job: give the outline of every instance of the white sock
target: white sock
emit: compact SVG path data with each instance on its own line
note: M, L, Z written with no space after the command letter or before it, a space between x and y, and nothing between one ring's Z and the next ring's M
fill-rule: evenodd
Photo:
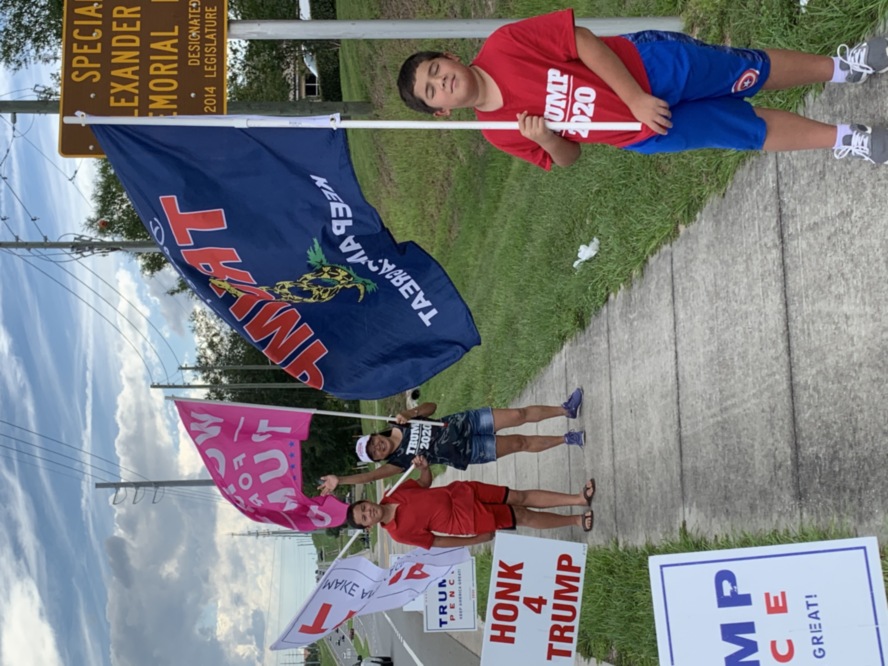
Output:
M830 81L832 83L844 83L847 81L847 77L851 70L846 64L844 70L840 65L841 61L837 56L833 56L832 58L834 65L834 70L833 75Z
M834 148L841 148L844 146L843 141L844 137L850 135L852 131L849 124L838 124L837 129L836 140Z

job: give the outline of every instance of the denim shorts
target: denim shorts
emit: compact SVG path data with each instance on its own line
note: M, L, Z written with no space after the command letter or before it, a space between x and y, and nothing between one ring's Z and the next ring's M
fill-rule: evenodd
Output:
M492 409L488 407L466 412L468 423L471 429L472 452L469 464L480 464L496 461L496 441Z

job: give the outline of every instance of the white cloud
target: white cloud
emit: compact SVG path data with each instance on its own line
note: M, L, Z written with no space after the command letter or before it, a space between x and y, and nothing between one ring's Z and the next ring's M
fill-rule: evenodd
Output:
M175 270L168 265L146 282L148 291L160 313L161 317L172 332L180 336L185 335L188 329L189 317L194 306L194 300L186 293L171 295L166 292L177 286L179 275Z
M4 666L24 663L50 666L63 664L54 633L47 620L44 607L34 580L28 577L20 578L11 578L15 573L4 567L4 571L0 572L0 577L12 579L0 581L2 587L0 601L4 608L4 617L0 634L0 661Z
M0 530L0 662L3 666L26 663L53 665L63 663L59 651L57 638L47 616L46 604L41 596L36 580L44 577L44 564L36 535L30 527L34 522L28 499L15 476L3 470L2 500L5 508L3 524L4 529Z
M9 396L19 396L23 399L17 405L26 408L26 423L31 424L34 420L32 391L28 375L21 361L14 352L12 339L7 328L0 322L0 363L3 367L2 378L2 386L3 394ZM13 415L14 410L8 408L4 410L4 415L8 418ZM2 312L2 296L0 296L0 312Z

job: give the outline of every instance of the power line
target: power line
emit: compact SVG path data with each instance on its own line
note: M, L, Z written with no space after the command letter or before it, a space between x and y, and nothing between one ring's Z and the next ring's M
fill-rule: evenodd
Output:
M5 433L0 433L0 436L32 447L40 450L49 452L55 455L75 462L105 474L113 474L114 472L104 469L98 466L75 457L48 448ZM52 460L38 456L35 454L31 454L16 447L2 444L0 444L0 447L45 460ZM66 465L70 470L79 472L84 471L75 468L69 465ZM65 464L56 462L56 464Z
M156 355L166 377L170 376L162 357L158 350L151 341L136 325L131 319L117 309L115 305L91 286L62 264L40 254L36 252L33 256L37 259L47 261L55 265L85 287L96 296L119 314L146 343ZM179 361L175 352L160 330L150 322L147 315L142 312L128 299L114 287L85 265L80 264L103 282L125 301L156 330L166 344L178 364Z
M0 453L0 458L12 460L17 464L27 465L39 469L67 478L80 482L84 480L80 477L69 474L65 474L59 470L47 467L44 466L32 461L20 459L17 456L4 453ZM90 478L99 478L92 475L85 471L80 471L81 474ZM40 460L56 464L61 464L48 459L40 458Z
M15 462L27 463L30 461L18 460L17 456L27 456L43 462L60 466L69 471L72 471L88 478L103 478L97 476L86 470L78 470L69 465L44 457L24 451L12 446L0 444L0 448L9 450L14 452L16 456L3 456L17 461ZM58 472L58 470L43 468L47 471ZM31 465L41 467L35 463L30 463Z
M72 185L84 201L88 204L92 204L88 197L82 192L64 170L55 163L55 161L45 154L38 145L22 133L17 131L14 124L3 116L0 116L2 120L12 127L13 131L13 138L18 137L23 139L37 151L51 166L62 174ZM35 121L32 118L32 128ZM30 126L28 131L30 131Z
M103 462L110 464L116 467L120 470L141 478L147 480L147 477L125 467L119 463L90 452L85 451L80 447L69 444L51 436L46 435L13 423L4 419L0 418L0 423L25 432L32 435L48 440L69 449L88 454Z
M0 418L0 423L40 438L48 440L66 448L85 454L117 468L113 473L118 474L124 472L148 481L148 477L124 466L120 463L67 443L54 437L49 436ZM222 502L222 497L208 495L197 490L191 491L184 489L171 493L184 497L192 497L196 499L211 499L215 502ZM31 444L0 432L0 436L4 436L30 445ZM34 445L36 447L51 451L51 449Z
M131 346L145 367L150 379L154 384L153 374L149 365L137 346L130 340L118 326L96 308L62 282L47 273L22 256L7 250L11 254L21 259L24 263L53 281L72 294L103 319L122 336L125 342Z
M36 223L39 218L33 215L23 201L9 183L8 177L4 175L0 175L0 179L10 191L12 195L21 206L30 218L30 220L34 225L43 239L47 240L48 238Z
M176 362L181 365L175 351L160 329L152 322L148 314L141 311L136 304L131 301L113 285L107 281L96 272L84 263L79 264L92 274L113 291L123 300L133 308L137 313L141 315L152 329L161 336L161 339L171 353Z

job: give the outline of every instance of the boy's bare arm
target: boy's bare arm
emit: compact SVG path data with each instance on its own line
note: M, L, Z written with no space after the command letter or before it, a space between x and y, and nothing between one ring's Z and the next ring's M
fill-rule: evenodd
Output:
M555 164L561 167L567 167L576 162L580 155L581 149L579 144L569 141L558 134L546 128L544 118L540 116L531 116L526 111L517 115L521 135L535 142L549 154Z
M659 134L666 134L667 130L672 127L670 110L666 102L645 92L629 72L623 63L609 47L586 28L576 27L575 32L577 51L580 60L614 90L621 99L629 108L635 118Z
M368 472L347 476L339 477L335 475L327 475L320 478L321 482L318 487L322 495L330 494L339 484L352 485L367 483L392 476L405 471L401 468L393 464L388 463Z

